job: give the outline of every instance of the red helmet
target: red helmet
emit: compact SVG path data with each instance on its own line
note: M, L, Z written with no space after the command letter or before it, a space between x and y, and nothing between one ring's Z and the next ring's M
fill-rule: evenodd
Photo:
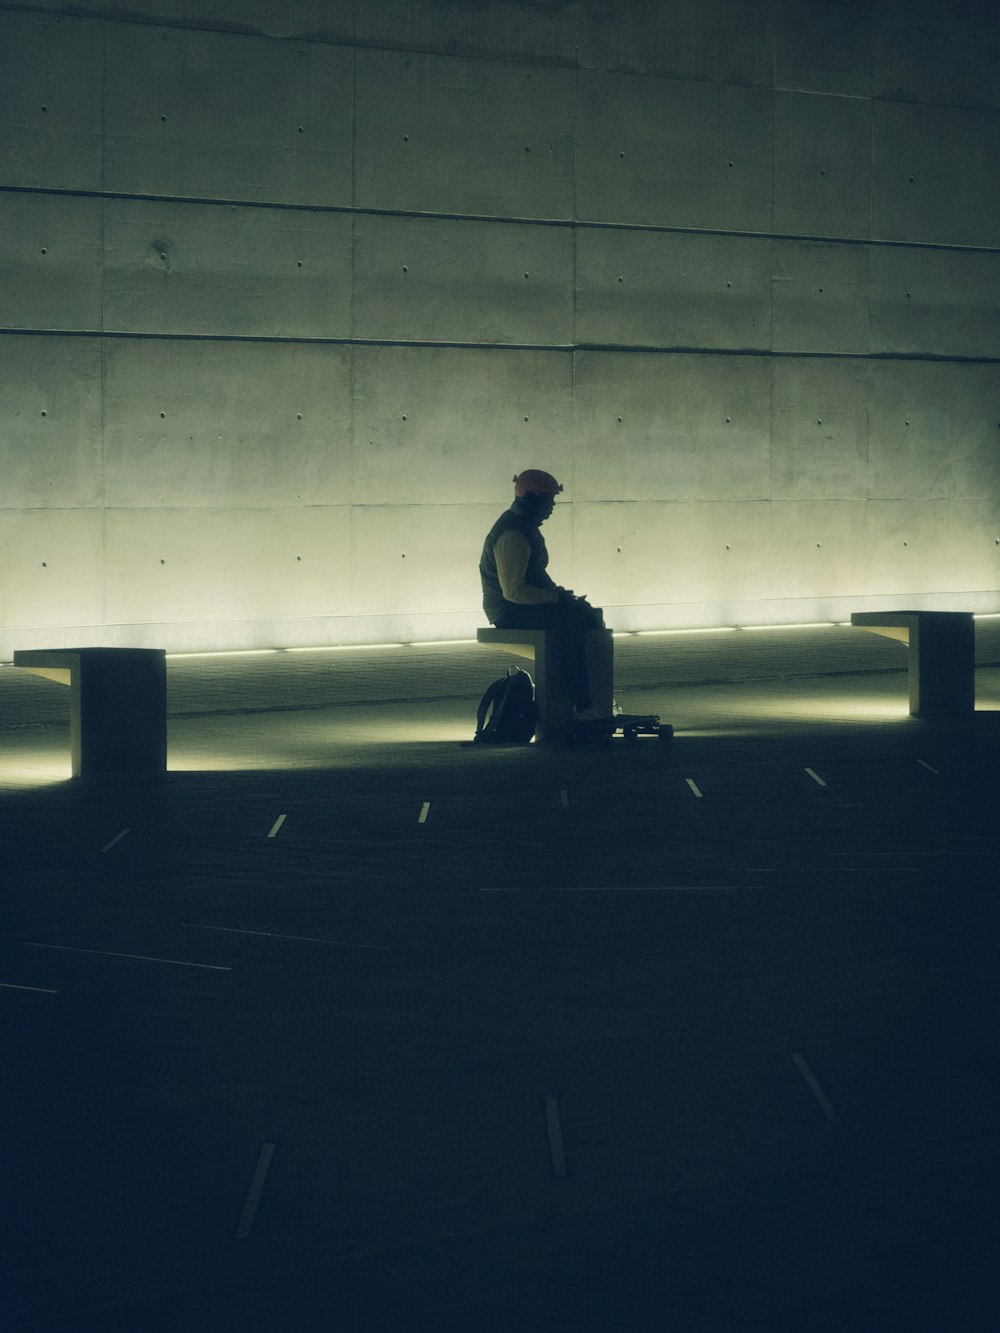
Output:
M540 495L555 495L563 491L563 486L548 472L535 469L528 469L513 478L515 490L515 496L519 498L529 493Z

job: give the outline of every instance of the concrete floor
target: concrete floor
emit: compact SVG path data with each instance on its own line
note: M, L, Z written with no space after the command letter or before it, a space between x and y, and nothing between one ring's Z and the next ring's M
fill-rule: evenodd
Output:
M0 959L7 1328L99 1333L216 1329L487 1333L744 1333L936 1333L997 1328L996 959L1000 687L1000 621L979 624L978 714L957 722L909 719L902 646L847 628L619 640L618 701L676 724L676 741L599 750L467 749L479 693L509 661L472 645L171 661L171 771L163 784L93 788L69 782L62 687L0 669L0 797L6 917Z

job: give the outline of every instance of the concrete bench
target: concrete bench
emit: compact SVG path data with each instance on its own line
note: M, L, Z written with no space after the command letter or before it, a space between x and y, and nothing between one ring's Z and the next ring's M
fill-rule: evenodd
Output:
M919 611L855 612L851 618L851 625L901 641L908 646L909 713L913 716L973 712L975 707L975 631L973 614L968 612Z
M477 630L478 642L527 659L533 663L532 675L535 683L535 696L539 711L536 738L540 742L564 740L572 725L573 701L566 691L559 660L556 630L501 629L484 627ZM586 631L587 670L595 712L601 716L610 716L613 706L613 636L609 629L595 629Z
M86 778L113 775L163 775L166 770L167 739L166 720L166 671L164 650L91 647L14 651L13 665L70 686L71 696L70 730L73 776Z

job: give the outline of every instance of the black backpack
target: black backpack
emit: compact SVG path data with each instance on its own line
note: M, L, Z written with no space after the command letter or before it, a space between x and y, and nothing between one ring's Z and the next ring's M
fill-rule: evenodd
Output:
M510 667L506 676L492 683L484 693L477 712L477 726L474 742L508 744L529 742L534 735L538 713L532 678L525 670Z

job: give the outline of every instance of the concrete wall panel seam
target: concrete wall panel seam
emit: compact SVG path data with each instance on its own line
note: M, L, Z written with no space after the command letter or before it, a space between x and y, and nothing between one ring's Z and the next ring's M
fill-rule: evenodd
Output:
M492 214L307 204L254 200L151 194L106 190L61 189L54 187L27 187L0 183L0 195L29 195L187 206L330 215L366 216L434 221L508 225L569 230L701 236L779 242L808 242L840 247L965 254L1000 254L1000 245L884 237L855 237L817 232L800 232L626 222L577 218L556 219L523 215Z
M788 359L882 363L909 363L971 365L1000 365L1000 355L894 351L861 352L668 344L581 341L577 343L490 342L445 340L309 337L266 335L160 333L107 330L72 330L0 327L0 337L24 337L42 339L74 338L121 341L204 344L223 343L251 345L410 348L467 350L485 353L531 351L567 355L582 351L646 355L731 356L771 360Z

